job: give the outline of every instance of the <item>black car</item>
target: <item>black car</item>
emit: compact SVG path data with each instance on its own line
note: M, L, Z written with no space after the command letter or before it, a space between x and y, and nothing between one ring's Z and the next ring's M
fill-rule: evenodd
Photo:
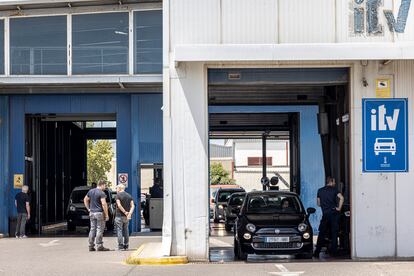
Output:
M216 193L215 195L214 202L214 215L213 213L214 222L217 223L224 219L225 210L227 206L228 200L233 193L244 192L244 189L240 188L219 188Z
M237 215L240 211L242 205L246 194L245 192L241 192L239 193L235 193L231 195L228 201L227 207L225 210L225 227L226 231L231 231L232 228L237 217Z
M275 191L248 192L247 193L241 210L235 223L234 249L236 258L242 260L246 260L248 254L252 254L267 255L271 254L284 255L294 255L305 258L312 258L313 246L313 231L308 219L309 215L315 212L315 208L308 208L306 213L300 199L297 194L289 192Z
M67 227L68 231L75 231L77 226L90 226L89 214L83 202L84 198L88 192L93 187L87 186L80 186L74 188L71 193L67 210ZM109 221L106 222L106 228L113 231L114 227L115 205L115 201L113 196L111 190L107 189L104 191L106 195L106 200L108 205Z

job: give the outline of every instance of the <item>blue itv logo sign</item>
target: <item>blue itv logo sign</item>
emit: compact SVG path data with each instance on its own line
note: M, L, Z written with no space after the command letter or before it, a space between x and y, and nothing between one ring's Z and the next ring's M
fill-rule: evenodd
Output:
M408 128L407 99L363 99L363 170L365 172L408 172Z

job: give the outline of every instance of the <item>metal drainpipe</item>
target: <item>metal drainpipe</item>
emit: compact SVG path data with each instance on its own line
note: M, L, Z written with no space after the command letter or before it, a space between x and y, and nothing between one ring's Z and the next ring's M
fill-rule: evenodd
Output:
M267 156L266 148L267 134L265 133L263 133L262 138L262 179L265 179L267 176L267 161L266 154ZM263 190L266 190L266 186L263 185Z

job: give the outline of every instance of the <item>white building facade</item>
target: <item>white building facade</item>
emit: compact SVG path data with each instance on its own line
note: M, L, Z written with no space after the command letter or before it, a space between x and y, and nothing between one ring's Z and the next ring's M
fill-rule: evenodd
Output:
M409 241L414 230L414 222L410 217L414 175L412 164L407 173L363 173L362 168L362 98L376 98L375 79L388 78L391 82L391 98L408 98L408 113L409 145L414 143L413 123L414 71L414 8L410 0L383 1L359 0L210 0L165 0L163 4L164 36L163 102L164 124L165 205L163 241L164 254L186 255L193 260L207 260L209 255L208 240L209 231L208 194L208 147L209 143L208 108L208 69L215 68L349 68L350 126L350 166L349 170L351 190L351 255L353 259L396 257L414 257L414 248ZM413 146L409 146L409 156L413 156ZM193 180L196 173L197 181Z

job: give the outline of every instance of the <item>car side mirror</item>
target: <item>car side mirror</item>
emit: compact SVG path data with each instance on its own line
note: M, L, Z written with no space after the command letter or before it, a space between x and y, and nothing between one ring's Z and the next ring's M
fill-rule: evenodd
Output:
M307 208L307 214L310 215L316 212L316 209L312 207L308 207L310 208Z

